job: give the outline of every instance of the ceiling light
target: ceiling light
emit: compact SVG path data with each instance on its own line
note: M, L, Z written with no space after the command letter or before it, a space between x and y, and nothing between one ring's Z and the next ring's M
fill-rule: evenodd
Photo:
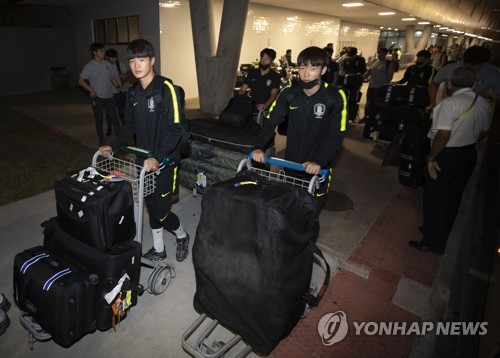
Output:
M398 31L397 27L396 29L395 27L394 31Z
M380 29L383 29L384 27L385 26L380 26Z
M357 7L364 6L364 4L362 3L357 2L353 3L347 3L341 5L344 7Z
M405 21L413 21L417 19L413 18L409 17L411 18L403 18L400 20Z
M395 12L379 12L378 15L382 16L395 15Z
M446 30L449 28L447 27L441 27L438 29L442 30Z
M424 21L420 22L417 23L420 25L426 25L430 24L430 22Z

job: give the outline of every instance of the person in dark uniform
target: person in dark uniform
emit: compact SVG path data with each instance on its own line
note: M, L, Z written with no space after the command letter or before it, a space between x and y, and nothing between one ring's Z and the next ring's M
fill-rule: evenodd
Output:
M327 71L328 56L324 50L318 47L308 47L299 54L297 61L299 68L299 78L280 92L275 102L271 105L269 113L259 133L256 145L252 153L254 161L264 162L264 151L266 144L273 135L276 127L288 115L288 121L286 159L301 164L307 174L312 175L318 174L321 168L329 169L330 173L316 194L319 212L324 205L330 188L332 161L337 151L341 148L347 121L347 102L344 92L332 85L321 81L321 76ZM298 172L292 176L301 176Z
M180 149L179 143L182 135L181 120L182 103L171 81L155 74L153 67L155 60L155 52L152 44L143 39L138 39L131 42L127 48L126 53L132 74L139 80L129 90L135 93L133 100L129 97L126 104L125 119L125 124L122 130L116 138L112 140L109 146L103 146L99 148L101 154L107 157L111 151L116 151L120 145L126 144L135 134L138 147L148 150L153 156L147 159L138 158L138 164L148 166L148 172L154 172L161 168L161 172L156 178L156 188L153 194L146 198L153 239L153 246L144 256L147 260L156 261L164 260L167 256L163 240L163 228L175 234L177 243L176 256L177 261L183 261L188 255L189 236L181 224L177 215L171 211L172 199L175 190ZM157 106L153 97L153 90L158 81L167 88L162 92L162 102L164 107L161 111ZM167 156L170 160L162 169L162 163Z
M350 47L347 52L347 56L344 61L343 66L343 70L345 74L352 74L363 75L367 72L366 65L366 60L361 56L357 55L357 51L358 51L356 47Z
M430 51L422 50L418 52L417 51L415 64L407 68L402 79L394 83L397 84L407 84L407 86L428 88L434 77L437 71L430 65L430 61L431 55Z
M457 215L463 192L473 171L476 161L476 142L485 137L491 123L492 106L488 99L477 95L472 88L475 81L475 74L472 69L465 67L459 67L453 71L449 86L452 96L442 100L433 110L433 123L428 135L432 142L424 174L423 225L422 229L423 237L422 241L410 241L409 244L416 249L433 251L438 254L444 253L448 237L451 231Z
M332 58L333 54L333 47L326 47L322 49L327 53L329 60L325 74L321 77L322 80L330 84L336 85L339 75L339 64Z
M276 51L269 48L265 48L260 53L259 69L251 69L240 88L238 92L239 95L245 94L249 87L251 90L251 98L255 105L257 110L266 110L274 101L278 94L280 86L280 75L271 68L272 63L276 57Z

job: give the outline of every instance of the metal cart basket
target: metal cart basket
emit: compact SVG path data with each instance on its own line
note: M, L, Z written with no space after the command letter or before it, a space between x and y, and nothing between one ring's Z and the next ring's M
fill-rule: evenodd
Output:
M124 180L130 182L132 186L134 205L134 211L137 228L137 235L135 240L142 244L143 221L144 209L144 198L153 193L156 187L156 177L160 172L162 167L168 164L168 160L164 161L157 172L148 172L148 167L136 164L134 160L127 160L116 158L111 154L106 158L101 157L98 150L92 158L92 167L102 172L110 174L117 173ZM159 263L153 262L142 257L141 262L142 265L153 269L146 283L143 287L151 294L158 295L164 292L170 283L171 279L175 277L175 269L171 266L165 263ZM151 154L143 149L133 147L124 147L120 148L129 154L133 154L148 158Z

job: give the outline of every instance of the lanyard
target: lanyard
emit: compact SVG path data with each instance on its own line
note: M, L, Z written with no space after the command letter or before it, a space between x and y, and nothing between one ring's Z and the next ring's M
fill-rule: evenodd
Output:
M471 110L476 102L478 98L478 95L476 95L474 99L467 109L458 116L455 120L455 122L456 122L464 118Z

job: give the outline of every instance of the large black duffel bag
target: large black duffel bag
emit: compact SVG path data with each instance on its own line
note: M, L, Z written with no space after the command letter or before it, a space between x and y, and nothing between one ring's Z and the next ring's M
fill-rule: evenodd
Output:
M251 175L241 175L224 182L215 184L207 188L202 200L202 211L193 249L193 260L196 278L196 291L194 299L194 307L198 313L207 315L238 335L259 354L268 355L279 342L289 334L303 313L309 294L314 253L318 250L315 244L318 236L319 226L314 197L301 188L295 188L283 183L275 183L257 179ZM322 292L330 279L328 270Z
M125 181L113 182L102 180L99 174L90 175L87 170L80 173L73 173L54 183L57 213L62 228L79 240L102 251L110 248L117 243L131 240L135 237L136 231L131 183Z
M239 128L245 128L248 124L253 115L254 106L252 102L251 98L245 95L238 95L231 98L229 102L222 112L220 116L220 121L225 124L232 127Z

